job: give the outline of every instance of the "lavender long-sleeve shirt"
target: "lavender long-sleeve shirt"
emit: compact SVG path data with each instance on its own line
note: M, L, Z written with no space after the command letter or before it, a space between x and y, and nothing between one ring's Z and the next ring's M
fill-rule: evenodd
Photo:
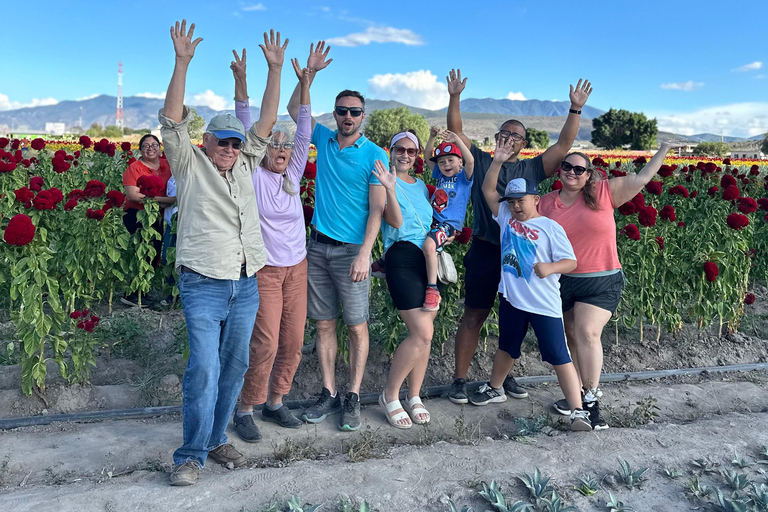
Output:
M278 174L257 166L253 174L253 181L259 213L263 241L267 256L267 265L279 267L289 267L299 263L306 257L306 232L303 213L299 191L301 178L305 168L311 135L311 112L310 105L300 105L296 132L294 138L295 145L291 153L290 159L284 174ZM247 127L250 123L250 113L247 101L236 101L236 116ZM291 196L282 189L284 178L292 181L298 195Z

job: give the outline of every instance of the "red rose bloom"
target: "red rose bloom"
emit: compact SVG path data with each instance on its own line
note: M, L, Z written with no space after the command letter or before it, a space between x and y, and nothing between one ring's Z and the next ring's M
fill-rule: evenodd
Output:
M749 225L749 220L746 216L735 212L728 215L727 220L727 225L731 228L735 230L741 230Z
M13 139L11 143L11 148L12 150L16 150L20 148L21 142L19 139Z
M40 211L45 210L49 210L54 209L56 204L54 200L53 195L49 190L44 190L39 192L32 202L34 208Z
M80 311L75 310L68 316L73 319L79 319L81 315Z
M103 138L97 142L93 143L93 150L96 152L102 153L106 153L109 145L109 141L107 139Z
M44 184L44 180L41 176L36 176L31 178L30 183L30 189L36 191L40 191L42 188Z
M64 210L66 211L70 211L74 209L78 204L78 203L77 199L72 198L67 201L64 206Z
M303 213L305 221L305 226L309 226L312 220L314 212L314 208L308 205L303 205Z
M703 173L707 173L711 174L714 173L717 168L716 164L715 164L711 162L707 162L704 167Z
M93 333L95 327L95 323L89 320L90 321L85 321L84 324L83 330L84 330L89 333Z
M472 235L472 229L469 227L464 227L461 231L456 233L455 238L455 242L462 244L467 244L470 242Z
M100 209L94 210L90 208L88 208L86 213L86 217L92 219L99 221L100 221L104 218L105 214L104 210Z
M752 213L756 211L758 207L757 202L753 198L747 197L740 197L738 200L738 208L742 213L747 214Z
M64 150L58 150L54 153L54 157L66 158L67 154Z
M755 171L758 173L759 173L759 166L755 164L753 164L750 169L750 172Z
M23 155L21 150L18 150L14 152L13 157L17 164L20 163L23 159Z
M705 168L705 162L701 161L697 162L696 168L701 171L703 171Z
M657 219L657 210L652 206L645 206L640 209L638 219L641 225L647 227L651 227L656 225Z
M35 233L35 227L30 217L24 214L16 214L10 221L4 233L3 238L5 242L11 245L22 246L26 245L33 240Z
M752 293L746 293L744 301L745 305L750 305L754 303L756 299L755 295Z
M80 200L86 198L86 196L83 190L79 189L74 189L68 193L67 197L70 199Z
M16 201L23 203L27 203L27 202L32 200L35 196L34 192L27 187L22 187L18 189L14 190Z
M695 191L691 192L690 197L695 199L696 198L698 194L698 190L693 190Z
M51 197L54 202L54 204L57 204L63 201L64 197L62 191L57 188L53 187L48 190L48 193L49 191Z
M651 181L645 185L645 189L650 193L657 196L661 194L663 190L663 186L661 182L657 181Z
M131 150L131 143L129 142L122 142L121 145L121 150L127 152Z
M728 200L728 201L737 199L740 195L740 189L735 185L730 185L723 190L722 197L723 200Z
M667 220L673 222L677 220L675 210L673 206L669 205L665 205L658 214L662 219Z
M736 186L737 182L735 178L731 175L725 174L721 179L720 184L721 188L725 189L726 188L731 185Z
M561 181L559 180L555 180L552 185L551 190L555 191L556 190L561 190L563 187L563 185Z
M679 195L685 198L689 198L689 192L686 187L685 187L681 185L676 185L669 190L669 194L672 195Z
M686 225L686 223L682 221L678 222L677 226L680 227L685 227Z
M107 200L105 204L104 209L105 210L115 207L120 207L124 204L125 197L123 193L117 190L112 190L107 193Z
M0 137L0 149L5 148L10 142L10 140L9 139L4 137Z
M664 246L664 239L661 237L656 237L656 239L655 240L659 247L659 250L662 251Z
M640 240L640 235L639 228L634 224L628 224L623 230L627 237L633 240L638 241Z
M761 210L768 211L768 198L758 198L756 202L759 206Z
M90 180L86 185L85 189L83 193L85 197L94 197L92 198L101 197L105 192L106 186L103 182L96 180Z
M631 215L637 212L637 208L634 203L630 201L630 202L625 203L618 208L619 213L620 213L625 216Z
M305 178L310 179L316 179L317 169L316 163L307 161L305 165L304 176Z
M636 207L638 210L643 207L645 206L645 204L644 197L642 193L638 193L631 201Z
M716 279L719 274L719 270L716 263L709 261L704 263L703 267L707 281L712 282Z
M657 174L662 177L668 177L672 175L673 171L671 167L667 165L661 165L661 166Z
M45 148L46 144L44 140L40 138L35 138L37 139L32 140L30 145L32 149L39 151Z
M73 156L77 158L79 158L81 154L82 153L78 150L76 150L75 152L74 150Z
M31 160L27 159L23 159L21 162L21 163L25 168L29 168L31 165Z
M92 144L92 143L91 139L87 136L86 135L82 135L79 139L79 144L85 149L90 148Z
M57 156L52 159L52 162L54 171L60 174L67 171L72 166L63 156Z
M139 188L140 192L146 196L151 197L160 196L164 195L166 187L164 181L159 176L153 175L145 175L139 177L136 184Z
M14 157L11 153L1 150L0 151L0 172L11 172L16 169L17 164Z
M730 165L731 163L731 162L730 158L726 158L723 160L723 164L726 165Z

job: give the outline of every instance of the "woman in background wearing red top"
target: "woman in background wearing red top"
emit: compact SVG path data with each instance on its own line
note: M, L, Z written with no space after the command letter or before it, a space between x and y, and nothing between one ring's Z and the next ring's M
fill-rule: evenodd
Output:
M598 387L603 364L601 337L603 329L618 306L625 279L618 258L614 210L637 195L657 173L668 151L675 146L665 142L656 154L639 173L604 181L602 174L595 170L586 154L575 152L571 153L563 160L559 173L563 188L542 196L539 206L539 213L556 221L563 227L574 249L577 261L577 269L560 277L560 288L568 346L582 382L584 409L589 411L593 429L598 430L609 428L601 416L597 399L603 394ZM557 401L554 407L562 414L571 414L565 399Z
M160 158L161 148L159 139L155 135L147 134L140 139L139 146L141 157L129 165L123 175L123 183L126 199L123 206L124 211L123 222L129 232L133 235L141 226L137 219L137 212L144 209L143 201L145 197L139 190L136 182L141 176L154 174L162 179L165 187L171 176L171 172L168 162L165 158ZM162 208L168 207L175 203L176 197L154 196ZM121 298L121 302L130 306L138 306L138 299L135 293ZM156 229L163 234L162 221L164 216L160 215ZM156 245L157 254L161 254L162 241Z

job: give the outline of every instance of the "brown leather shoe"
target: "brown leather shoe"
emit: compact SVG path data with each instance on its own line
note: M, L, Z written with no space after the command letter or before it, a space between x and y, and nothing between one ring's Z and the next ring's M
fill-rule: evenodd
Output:
M232 445L229 443L222 445L209 452L208 456L216 462L225 466L230 463L235 467L241 467L246 465L246 458Z
M190 460L181 464L175 465L170 475L170 485L175 486L187 486L195 484L198 478L200 469L196 461Z

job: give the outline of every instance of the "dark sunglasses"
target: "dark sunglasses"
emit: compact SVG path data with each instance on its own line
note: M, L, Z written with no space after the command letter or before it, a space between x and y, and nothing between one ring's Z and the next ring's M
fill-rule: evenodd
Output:
M515 142L520 142L526 138L517 133L511 132L507 130L500 130L497 134L501 140L511 139Z
M335 113L339 116L344 117L349 112L352 117L360 117L364 111L361 107L355 107L335 106Z
M408 153L406 154L410 157L414 157L417 153L417 149L415 148L406 148L402 146L398 145L392 147L392 149L394 149L396 155L399 156L403 156L401 155Z
M235 150L240 150L241 148L241 144L243 144L239 141L232 142L228 140L224 139L220 139L216 142L218 146L223 148L227 147L231 145L232 149Z
M563 172L571 172L577 176L580 176L588 170L582 166L575 166L566 161L563 161L560 167Z

